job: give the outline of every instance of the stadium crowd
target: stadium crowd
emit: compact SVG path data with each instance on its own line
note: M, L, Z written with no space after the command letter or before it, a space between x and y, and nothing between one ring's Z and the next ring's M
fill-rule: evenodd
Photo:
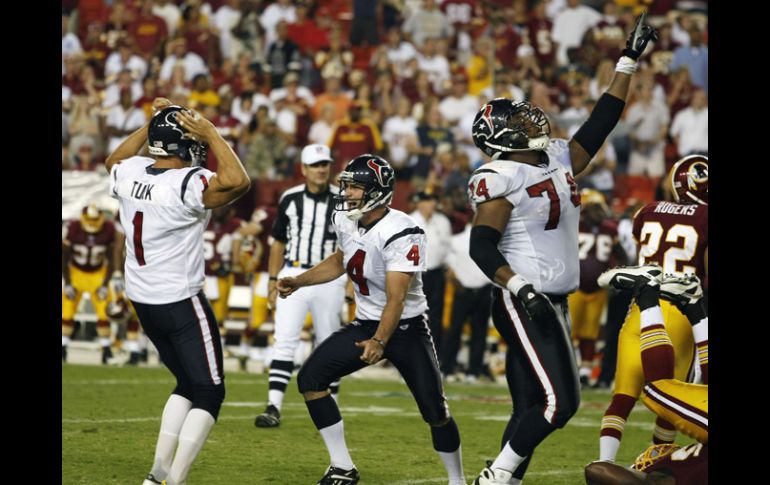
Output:
M464 248L450 238L464 233L472 214L465 191L472 171L490 160L475 147L470 135L473 119L481 105L496 96L529 101L546 111L555 137L572 137L610 82L616 61L639 12L646 8L661 37L641 60L623 117L589 167L576 180L580 188L597 190L604 198L610 218L617 219L620 243L631 241L629 219L635 208L653 200L670 200L665 174L678 159L689 154L708 154L708 2L663 0L326 0L62 0L62 171L100 171L106 156L151 116L153 99L160 96L203 113L235 149L252 180L252 190L236 203L236 215L245 221L236 240L250 241L232 264L233 272L266 271L267 237L280 193L301 181L300 150L309 143L326 144L331 150L334 175L360 153L383 155L395 169L398 188L393 208L448 218L452 230L436 246ZM435 268L448 271L443 327L449 327L452 304L467 268L450 249ZM456 343L447 342L444 372L452 373ZM624 245L630 261L636 259L633 246ZM216 171L216 160L209 154L207 168ZM477 364L469 375L482 373ZM465 281L468 288L484 284Z

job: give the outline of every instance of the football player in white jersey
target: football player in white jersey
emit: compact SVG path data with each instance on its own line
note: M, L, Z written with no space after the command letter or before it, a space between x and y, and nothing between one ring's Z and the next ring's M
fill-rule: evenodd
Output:
M591 115L570 140L549 140L550 125L542 110L527 103L498 98L485 104L474 118L472 135L474 143L493 160L473 172L469 184L469 195L476 212L471 233L470 254L479 267L499 287L494 291L493 314L494 324L507 343L506 375L515 410L503 434L502 449L493 462L489 462L475 481L474 485L519 484L537 445L555 430L563 427L578 409L580 397L578 375L568 328L567 294L576 290L579 282L578 231L580 198L573 177L583 171L619 120L624 109L631 76L637 69L637 60L650 40L657 37L656 30L646 24L643 12L630 36L607 91L600 97Z
M176 378L176 386L164 407L153 466L143 485L159 484L176 485L186 483L188 473L217 418L225 394L221 342L217 322L204 292L204 257L203 234L211 215L211 209L231 203L246 192L251 183L239 159L211 122L196 113L171 104L167 99L157 97L152 104L156 113L149 122L129 136L107 159L106 167L110 174L110 193L120 201L120 216L126 235L125 290L134 307L145 332L158 350L161 359ZM218 161L216 174L199 166L205 158L206 145L212 149ZM137 155L146 143L151 157Z
M355 288L356 316L354 321L331 335L316 348L301 368L297 380L312 419L323 438L330 455L331 464L318 484L337 485L356 484L360 479L346 446L342 419L339 409L328 390L330 384L340 378L386 358L397 368L413 395L424 420L430 425L434 447L445 464L451 485L464 484L459 433L444 396L437 358L426 315L427 303L422 288L421 272L425 271L425 233L409 215L388 207L393 197L394 173L389 163L377 155L364 154L350 161L340 176L340 196L332 219L338 242L337 251L303 274L279 279L276 286L282 299L303 287L332 281L347 272Z

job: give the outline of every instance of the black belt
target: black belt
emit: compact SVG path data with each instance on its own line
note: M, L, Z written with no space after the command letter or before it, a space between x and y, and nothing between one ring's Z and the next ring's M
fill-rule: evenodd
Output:
M313 265L300 263L299 261L295 261L285 260L285 265L288 267L307 269L309 269L313 267Z
M567 303L568 297L566 294L553 294L545 293L545 295L549 298L552 303L560 303L562 304Z

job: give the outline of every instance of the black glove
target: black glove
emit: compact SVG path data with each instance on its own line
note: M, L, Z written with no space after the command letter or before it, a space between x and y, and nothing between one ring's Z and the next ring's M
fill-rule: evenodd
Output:
M626 47L622 52L623 55L637 61L640 56L641 56L650 40L658 41L659 35L658 30L644 23L646 18L647 13L645 10L638 18L634 29L631 33L627 41Z
M520 289L517 295L531 319L537 322L541 322L547 318L556 317L556 311L548 297L544 294L536 292L531 284L527 284Z

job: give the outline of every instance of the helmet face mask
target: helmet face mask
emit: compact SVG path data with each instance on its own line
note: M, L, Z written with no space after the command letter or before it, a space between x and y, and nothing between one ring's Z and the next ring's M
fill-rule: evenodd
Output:
M684 204L695 204L708 205L708 157L700 155L691 155L683 158L676 162L672 168L670 174L671 190L675 201Z
M516 103L509 99L503 98L497 98L490 101L481 108L474 119L472 131L473 140L477 147L494 159L500 158L501 154L522 151L537 150L541 151L546 149L549 143L550 125L544 112L539 108L533 106L527 102Z
M201 166L205 160L207 149L205 144L195 141L184 128L180 126L176 119L177 113L185 109L178 106L168 106L152 117L148 131L148 150L151 155L163 157L176 156L186 162L190 162L192 166Z
M339 196L335 197L335 210L346 212L346 216L351 220L357 220L367 213L379 207L389 205L392 199L395 182L394 171L388 162L381 157L369 154L364 154L350 161L339 177L340 183L340 191ZM352 199L347 196L346 192L349 186L362 188L363 192L361 198Z

